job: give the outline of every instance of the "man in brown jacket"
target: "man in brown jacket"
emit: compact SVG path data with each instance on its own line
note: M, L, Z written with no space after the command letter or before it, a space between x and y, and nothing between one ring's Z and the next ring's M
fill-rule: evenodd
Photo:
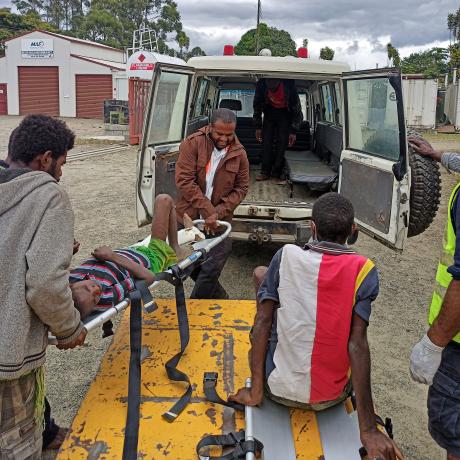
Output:
M193 219L203 218L205 222L205 230L210 236L219 231L217 220L231 221L234 210L244 198L248 190L249 182L249 164L245 150L235 135L236 119L235 113L227 109L215 109L210 124L185 139L180 145L179 156L176 166L176 184L179 194L176 207L179 223L182 224L182 217L185 212ZM193 272L191 276L196 283L190 298L211 299L226 299L228 295L219 281L220 274L230 254L232 245L231 239L227 239L211 251L209 260Z

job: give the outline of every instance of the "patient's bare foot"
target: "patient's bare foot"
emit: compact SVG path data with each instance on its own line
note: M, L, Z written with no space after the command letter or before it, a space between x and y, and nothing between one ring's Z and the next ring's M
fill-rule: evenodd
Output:
M193 220L185 213L184 212L183 219L183 224L185 229L187 229L193 227Z

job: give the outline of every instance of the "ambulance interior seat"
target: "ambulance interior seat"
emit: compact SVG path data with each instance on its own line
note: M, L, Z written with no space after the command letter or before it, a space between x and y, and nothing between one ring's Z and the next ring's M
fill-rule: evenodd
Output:
M316 124L315 135L315 153L337 173L339 169L340 159L343 143L343 134L341 126L322 121L318 121Z
M342 146L335 125L318 122L316 126L315 139L315 148L313 152L310 140L310 127L307 121L302 124L307 124L308 129L301 129L298 135L296 145L285 153L287 178L291 189L291 198L295 196L295 185L307 186L310 190L324 192L331 190L337 179L338 168ZM306 138L302 137L307 130L308 134ZM341 128L340 131L340 138L341 140Z
M223 108L231 110L237 112L242 110L242 105L240 100L234 99L222 99L219 104L219 108Z

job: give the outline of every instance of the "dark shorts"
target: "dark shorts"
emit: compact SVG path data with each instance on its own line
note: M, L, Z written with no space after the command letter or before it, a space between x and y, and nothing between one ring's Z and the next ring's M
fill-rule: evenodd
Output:
M428 401L429 430L431 435L436 442L450 454L455 456L460 457L460 344L452 342L443 351L441 364L434 378L432 386L429 387Z

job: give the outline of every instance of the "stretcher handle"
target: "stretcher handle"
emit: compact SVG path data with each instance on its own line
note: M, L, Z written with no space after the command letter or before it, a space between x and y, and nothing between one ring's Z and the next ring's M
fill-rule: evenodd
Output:
M101 313L91 320L84 324L84 328L88 333L102 325L107 321L111 319L118 314L124 310L128 307L130 303L127 298L118 304L109 308ZM48 336L48 345L57 345L57 339L53 336Z
M219 244L230 235L232 228L231 223L224 221L217 221L217 224L226 228L225 232L217 237L210 239L208 244L201 249L193 252L192 254L177 264L180 269L183 270L187 268L195 262L201 257L203 250L207 253L213 248ZM206 220L198 219L193 221L194 225L200 224L204 224Z
M245 441L254 441L253 412L253 407L246 405L245 408ZM255 454L252 452L247 452L244 460L255 460ZM245 388L251 388L251 378L247 378L245 384Z

